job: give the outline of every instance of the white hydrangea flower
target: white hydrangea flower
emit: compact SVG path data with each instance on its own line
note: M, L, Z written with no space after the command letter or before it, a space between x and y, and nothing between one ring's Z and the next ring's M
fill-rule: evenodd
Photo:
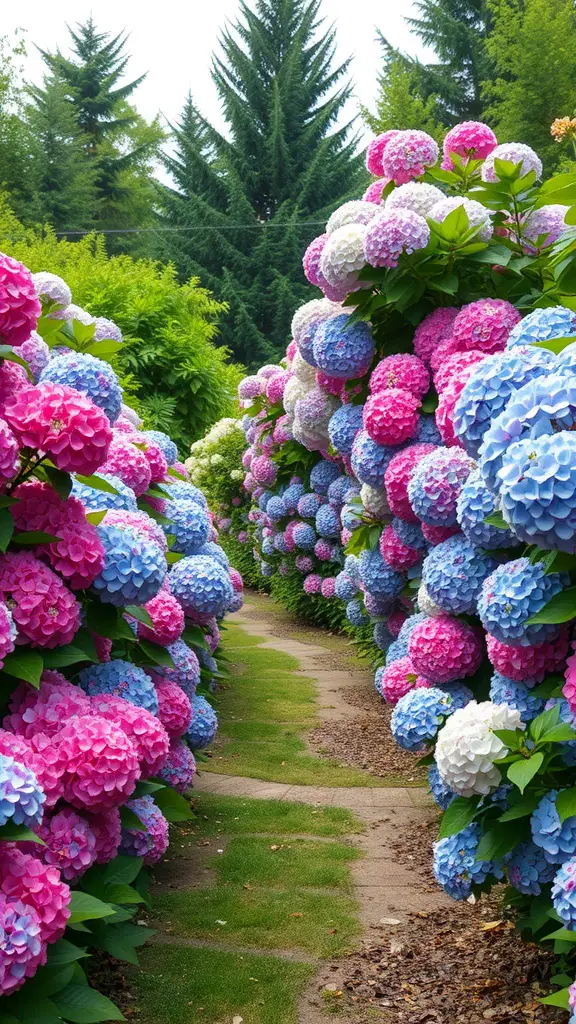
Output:
M302 356L298 350L295 354L292 366L292 372L297 379L311 386L315 385L316 379L316 369L303 359ZM285 395L286 387L284 393Z
M507 161L516 165L521 163L521 174L524 175L534 169L537 179L541 179L543 167L538 155L532 148L525 144L515 142L499 144L486 158L481 167L481 176L483 181L490 182L496 182L500 180L495 169L495 160Z
M301 335L313 324L323 319L337 315L343 311L343 307L338 303L332 301L326 298L312 300L299 307L294 314L291 325L292 335L293 339L298 343Z
M234 469L236 470L232 470L230 474L230 478L234 481L239 481L243 479L244 477L244 473L240 470Z
M421 583L418 590L417 599L419 610L428 616L436 617L445 615L446 614L445 610L435 603L429 594L425 584Z
M123 402L121 405L121 415L127 419L135 426L138 428L142 426L143 421L137 412Z
M430 184L418 182L409 182L394 189L388 196L385 202L385 209L408 209L426 218L433 206L445 197L440 189Z
M69 306L72 301L72 294L70 288L62 278L55 274L45 271L32 274L32 280L38 296L42 299L48 299L57 305L57 308L63 308Z
M378 205L362 200L352 200L341 205L330 217L326 226L326 233L330 235L335 231L346 225L355 223L362 224L368 224L378 211Z
M284 390L283 399L284 410L290 415L293 415L297 400L305 395L312 385L294 376L288 381Z
M209 461L212 466L216 466L221 464L225 461L222 455L218 453L214 453L216 454L211 455Z
M360 497L365 510L370 514L378 518L382 518L390 514L390 510L384 488L375 488L363 483L360 492Z
M469 227L477 229L477 238L484 242L489 241L493 234L493 230L488 209L478 202L461 196L443 198L431 208L428 215L432 220L443 222L451 212L459 207L463 206L468 217Z
M312 431L307 430L299 420L295 418L292 424L292 429L293 437L296 441L304 446L308 451L319 451L327 447L329 443L329 439L327 431L322 431L322 424L317 424Z
M320 271L331 286L353 287L357 282L357 274L366 264L364 253L364 240L367 229L365 224L353 223L339 228L330 235L323 250L320 263Z
M476 794L485 795L500 785L502 780L501 771L493 762L507 754L509 748L495 735L493 730L513 730L525 728L519 712L506 704L495 705L490 701L479 703L473 700L464 707L455 711L438 734L435 754L438 770L443 782L457 794L466 797Z

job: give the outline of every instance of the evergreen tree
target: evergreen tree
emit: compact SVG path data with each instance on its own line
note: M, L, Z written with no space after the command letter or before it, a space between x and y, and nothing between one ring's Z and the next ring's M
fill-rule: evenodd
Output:
M39 219L38 188L37 172L41 150L24 116L24 91L22 87L19 58L25 55L23 43L17 39L13 41L0 36L0 186L7 194L12 210L23 223L29 224Z
M488 39L488 51L496 72L494 79L485 83L485 95L488 106L486 114L501 141L519 141L530 145L539 153L549 173L562 159L562 152L550 134L550 126L555 117L572 116L576 108L576 52L574 46L576 35L576 11L572 0L488 0L493 20L493 30Z
M253 11L243 2L239 21L221 36L221 54L213 60L213 76L228 125L226 136L213 129L188 97L179 123L174 129L175 153L164 159L175 185L164 193L165 226L174 229L159 236L159 254L174 261L183 277L195 274L228 303L229 310L222 326L222 340L247 364L256 365L279 354L286 342L286 316L310 295L301 270L302 249L320 232L327 216L338 204L359 191L364 173L350 124L336 125L350 92L351 86L345 79L349 62L334 67L334 30L321 31L320 0L257 0Z
M379 76L375 112L371 113L367 108L362 108L362 115L369 128L376 134L393 128L406 129L421 129L440 141L446 131L446 127L438 121L439 105L437 95L431 95L426 98L421 93L417 74L404 60L390 50L384 42L385 52L385 63L383 72Z

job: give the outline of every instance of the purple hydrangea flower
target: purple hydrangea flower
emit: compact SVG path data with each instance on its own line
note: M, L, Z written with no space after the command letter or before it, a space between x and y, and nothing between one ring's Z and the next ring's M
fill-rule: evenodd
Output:
M233 595L233 590L227 569L212 557L205 555L193 555L178 561L170 571L170 589L172 593L182 605L186 613L220 617L226 612Z
M462 488L474 465L470 457L459 448L440 448L426 454L420 459L412 473L408 485L408 499L414 512L422 522L434 526L454 526L457 521L457 499Z

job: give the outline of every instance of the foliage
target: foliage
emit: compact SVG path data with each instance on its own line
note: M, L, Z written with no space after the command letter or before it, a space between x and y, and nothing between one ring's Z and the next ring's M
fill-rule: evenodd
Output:
M212 509L221 513L233 507L232 502L242 494L240 484L243 479L243 472L238 468L245 446L245 438L239 420L228 418L217 421L206 435L192 444L190 457L185 464L193 483L200 487L204 492Z
M213 59L213 75L229 128L225 137L206 121L189 96L175 131L175 154L165 159L176 186L163 192L164 223L178 229L160 236L158 253L176 262L180 275L198 274L204 283L229 304L222 330L225 343L246 364L259 365L285 345L287 324L294 308L307 294L300 266L301 251L314 235L314 224L360 183L361 165L349 125L335 126L352 86L344 81L349 62L334 67L334 30L318 35L320 0L260 0L255 11L241 4L241 20L221 36L221 54Z
M362 111L363 117L370 129L376 134L400 126L404 129L412 128L426 131L437 140L444 134L445 128L438 122L438 96L433 94L426 97L420 92L417 72L401 57L384 46L384 67L378 78L378 90L374 114L364 107Z

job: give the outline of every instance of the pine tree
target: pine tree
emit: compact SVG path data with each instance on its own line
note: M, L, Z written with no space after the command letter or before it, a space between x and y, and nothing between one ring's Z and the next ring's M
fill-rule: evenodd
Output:
M172 229L160 235L159 254L174 261L182 275L196 274L228 304L229 311L222 326L222 340L244 361L253 365L279 354L286 341L286 322L295 306L310 296L300 265L302 250L321 229L330 211L361 188L364 174L351 124L337 124L352 87L346 79L348 62L334 66L334 30L321 30L320 0L256 0L254 11L242 2L239 21L221 34L221 53L213 59L213 75L229 129L224 136L208 123L189 96L174 132L174 154L164 158L175 185L164 193L165 226Z
M488 51L496 72L494 79L485 83L485 97L489 105L486 114L501 141L519 141L533 146L550 173L562 159L562 152L550 135L550 126L555 117L572 116L576 109L576 53L573 42L576 37L576 11L572 0L488 0L493 20L493 29L488 41Z
M431 95L425 98L420 91L417 73L405 61L390 50L384 40L385 60L384 68L378 79L378 90L375 113L371 113L367 108L362 108L362 115L369 128L376 134L393 128L402 129L421 129L440 141L446 131L446 127L438 121L439 105L437 95Z

